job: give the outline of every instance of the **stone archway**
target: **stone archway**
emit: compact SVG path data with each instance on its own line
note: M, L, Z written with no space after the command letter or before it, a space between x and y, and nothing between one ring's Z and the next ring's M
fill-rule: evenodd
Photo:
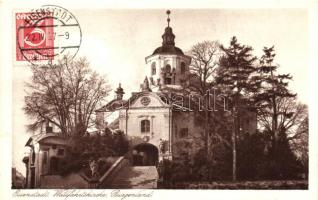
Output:
M152 144L148 143L142 143L137 145L133 148L132 157L132 164L135 166L155 166L158 164L159 152L158 148Z

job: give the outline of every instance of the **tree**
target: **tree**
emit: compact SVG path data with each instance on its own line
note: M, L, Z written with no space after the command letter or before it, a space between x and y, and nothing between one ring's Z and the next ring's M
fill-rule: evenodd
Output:
M33 131L43 126L43 124L48 122L53 124L59 128L61 136L68 137L79 137L84 135L89 127L93 125L93 115L95 110L99 103L103 102L108 95L110 90L105 78L90 69L89 64L84 57L76 60L72 60L65 56L63 60L59 60L57 64L49 64L41 66L32 66L31 69L33 74L31 82L26 84L27 88L26 93L24 111L29 117L33 119L33 123L28 126L29 130Z
M297 158L301 163L303 167L303 172L308 175L308 158L309 160L308 153L308 143L309 129L308 124L309 126L308 116L308 112L307 115L300 123L295 133L292 137L289 137L290 141L291 148L294 153L295 153Z
M274 132L272 128L273 120L273 110L267 109L260 110L258 115L259 121L259 125L262 130L271 134L272 142L275 143L275 141L279 140L282 134L285 134L287 140L291 140L296 139L302 135L305 131L305 120L308 116L307 106L303 104L297 102L297 100L295 97L289 98L276 98L276 111L278 116L276 120L277 126L276 130L277 134L276 138L273 133ZM301 132L300 129L302 125L304 129Z
M232 37L229 47L219 46L225 55L220 59L220 66L217 71L216 80L217 85L221 88L223 92L233 103L233 122L234 126L232 134L233 165L233 181L237 180L236 179L236 161L237 163L236 154L236 139L239 134L240 130L240 112L244 106L251 105L250 98L257 89L259 83L254 81L251 77L256 70L254 64L257 58L251 54L252 50L252 47L243 45L237 42L236 37Z
M274 46L270 47L271 48L263 47L264 54L260 60L260 65L258 69L259 76L255 76L261 84L261 86L255 99L260 112L259 119L261 121L261 125L267 129L272 135L274 140L277 141L279 138L279 129L282 128L278 121L282 117L286 120L292 113L285 109L284 111L279 110L279 106L280 107L287 104L286 99L292 98L296 96L296 94L291 93L288 88L288 82L293 78L288 74L276 74L278 66L274 62L275 55L274 50ZM270 122L263 119L270 117Z
M192 61L190 66L191 78L190 84L189 86L190 90L198 94L200 101L202 101L202 107L199 103L200 109L204 110L204 115L202 116L204 123L204 131L203 135L204 145L205 153L206 151L207 161L211 157L209 152L209 124L210 112L208 107L209 97L209 92L213 85L213 75L215 74L215 70L217 69L220 53L219 43L216 41L203 41L192 46L192 47L189 53L192 57Z
M192 46L192 47L189 53L192 57L192 61L190 67L190 71L193 76L194 81L190 82L190 87L195 91L204 96L209 89L213 86L213 75L214 75L219 63L220 49L220 44L216 41L203 41Z
M258 110L258 119L261 130L265 133L270 135L270 148L269 150L272 164L273 172L272 176L275 177L281 176L287 178L291 176L293 172L297 172L298 164L296 161L295 153L291 150L291 144L295 142L299 138L303 131L297 131L308 115L307 110L307 106L297 102L296 95L291 92L288 88L288 84L292 77L288 74L277 74L278 65L274 63L275 55L274 46L270 47L271 48L263 47L264 54L260 60L260 64L258 68L258 76L255 76L261 84L259 90L255 96L255 100Z

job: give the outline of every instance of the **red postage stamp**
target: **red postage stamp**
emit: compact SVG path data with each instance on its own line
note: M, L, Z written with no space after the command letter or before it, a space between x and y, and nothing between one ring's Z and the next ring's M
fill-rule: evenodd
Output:
M52 17L46 17L52 14L48 13L45 13L41 15L35 14L30 12L28 13L16 13L16 35L17 39L16 46L16 60L19 61L54 60L54 21Z

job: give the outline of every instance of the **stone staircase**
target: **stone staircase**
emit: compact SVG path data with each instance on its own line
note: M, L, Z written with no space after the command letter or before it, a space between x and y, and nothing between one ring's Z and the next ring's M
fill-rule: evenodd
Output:
M158 173L156 167L154 166L127 166L123 168L117 173L117 175L110 184L110 188L115 189L152 189L157 188Z

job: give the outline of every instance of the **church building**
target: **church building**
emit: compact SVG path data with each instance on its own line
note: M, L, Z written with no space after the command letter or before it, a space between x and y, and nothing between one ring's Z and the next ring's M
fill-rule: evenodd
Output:
M200 118L201 113L197 111L194 107L198 106L197 101L193 100L188 96L184 96L183 92L189 83L191 74L189 68L191 61L191 57L184 54L182 50L175 45L175 36L170 25L169 11L167 11L168 16L167 25L162 36L162 45L154 50L153 53L145 58L145 65L146 71L145 78L139 92L133 92L130 98L126 100L123 99L124 91L120 84L116 91L116 98L96 111L98 124L101 131L105 130L105 127L112 129L118 129L124 132L128 136L131 148L130 155L133 164L138 165L156 165L162 158L171 159L176 159L181 156L181 145L183 140L189 145L185 147L188 154L192 157L203 146L204 140L202 137L204 131L204 127ZM251 133L256 131L256 115L248 115L247 123L242 128ZM142 157L141 161L136 159L138 157Z

